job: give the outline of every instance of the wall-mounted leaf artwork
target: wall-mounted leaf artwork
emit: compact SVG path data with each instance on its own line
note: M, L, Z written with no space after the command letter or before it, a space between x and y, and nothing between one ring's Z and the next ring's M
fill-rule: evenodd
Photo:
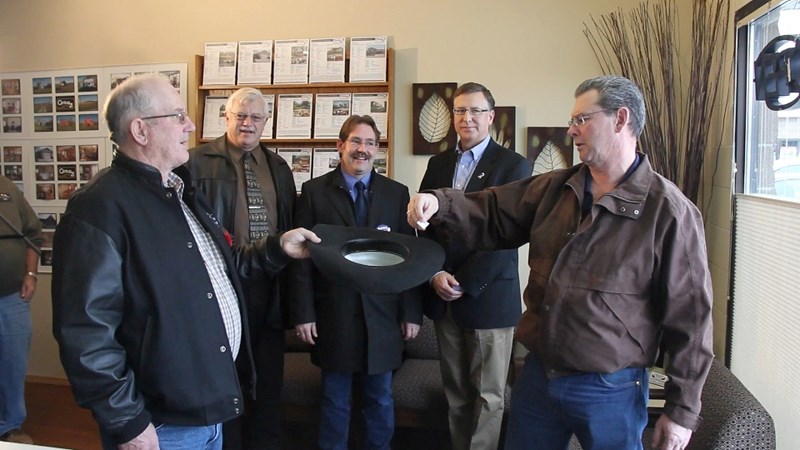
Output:
M494 109L495 113L494 120L490 130L490 134L493 140L502 146L516 152L515 143L515 132L516 126L515 122L516 112L516 108L512 106L496 106Z
M413 155L434 155L440 152L456 146L457 138L452 121L453 95L457 87L457 83L416 83L412 84L413 102Z
M527 127L527 158L534 163L533 175L541 174L556 169L560 169L569 167L573 165L573 142L572 137L567 134L568 128L564 127Z

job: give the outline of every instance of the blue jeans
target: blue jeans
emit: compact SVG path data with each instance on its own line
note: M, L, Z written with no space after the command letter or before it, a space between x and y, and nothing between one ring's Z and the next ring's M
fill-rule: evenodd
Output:
M363 449L389 450L394 429L394 410L391 386L392 378L391 372L372 375L362 374L341 373L322 371L322 394L319 445L322 450L346 450L348 446L352 386L354 379L360 380L364 395L364 406L363 415L366 431Z
M156 432L158 436L160 450L221 450L223 441L222 434L222 425L218 424L205 426L183 426L164 424L156 425ZM104 450L116 450L116 446L108 434L101 429L101 439Z
M643 368L627 368L610 374L598 373L584 373L548 379L543 366L538 358L532 353L527 356L520 378L516 382L512 391L511 405L505 450L535 449L540 450L566 450L572 434L576 435L585 450L642 450L642 433L647 423L648 371Z
M20 428L26 417L26 412L24 394L24 385L32 333L32 325L29 303L21 298L18 291L12 294L0 297L0 435L14 429Z

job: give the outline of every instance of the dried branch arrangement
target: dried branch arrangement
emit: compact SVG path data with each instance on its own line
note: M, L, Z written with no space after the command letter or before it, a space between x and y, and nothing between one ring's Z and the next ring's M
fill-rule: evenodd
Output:
M729 0L692 0L692 29L690 58L681 54L679 42L680 34L676 0L654 0L645 2L629 12L617 11L591 19L591 27L584 22L584 32L605 74L619 74L636 82L643 92L648 113L647 123L639 142L641 150L649 156L655 170L677 184L688 198L696 204L712 119L725 85L721 83L726 62L730 13ZM688 75L688 83L683 81Z

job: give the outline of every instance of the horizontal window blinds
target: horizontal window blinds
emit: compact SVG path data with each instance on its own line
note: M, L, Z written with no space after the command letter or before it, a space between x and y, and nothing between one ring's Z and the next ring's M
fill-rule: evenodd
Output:
M735 197L734 254L732 301L731 370L759 400L774 418L800 418L800 293L800 203L739 194ZM776 420L778 442L800 444L800 426L789 427L786 420Z

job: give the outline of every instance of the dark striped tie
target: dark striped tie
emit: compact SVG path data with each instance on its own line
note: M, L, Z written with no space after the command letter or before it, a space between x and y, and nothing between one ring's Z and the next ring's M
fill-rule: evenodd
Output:
M247 200L249 216L249 226L250 240L254 241L268 235L269 231L267 212L264 202L260 184L252 168L251 163L253 157L250 152L244 152L243 158L243 167L245 179L245 189Z

